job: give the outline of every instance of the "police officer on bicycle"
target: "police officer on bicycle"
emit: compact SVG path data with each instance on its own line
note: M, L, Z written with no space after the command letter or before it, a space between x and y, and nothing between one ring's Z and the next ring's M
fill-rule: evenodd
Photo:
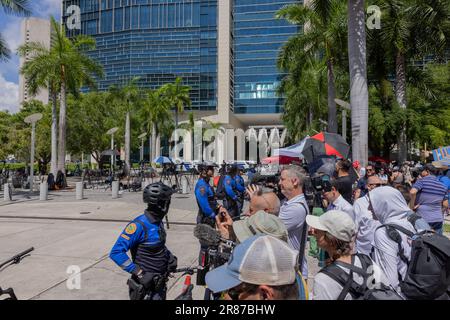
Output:
M124 270L128 272L133 276L128 280L130 300L165 300L167 288L166 285L166 273L176 270L177 264L177 258L170 252L166 246L166 233L164 228L163 219L167 213L170 205L173 189L161 182L149 184L143 191L143 202L149 204L144 213L129 223L120 235L110 253L110 258ZM132 259L126 254L129 250L131 253Z

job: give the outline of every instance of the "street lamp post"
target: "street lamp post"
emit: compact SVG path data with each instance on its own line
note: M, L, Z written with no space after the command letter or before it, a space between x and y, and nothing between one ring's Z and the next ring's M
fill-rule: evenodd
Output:
M33 192L34 172L34 168L35 138L35 128L36 122L40 120L42 118L42 114L40 113L36 113L29 116L24 119L24 122L32 125L31 141L31 145L30 166L30 192Z
M342 136L346 141L347 125L347 110L350 111L351 111L351 107L350 103L347 102L340 99L335 99L336 104L342 107Z
M144 158L144 138L145 138L147 134L145 133L143 133L137 137L140 139L141 139L140 161L142 162Z
M111 173L113 173L113 169L115 164L115 160L114 143L114 134L118 129L118 127L114 127L107 131L107 134L111 135L111 169Z

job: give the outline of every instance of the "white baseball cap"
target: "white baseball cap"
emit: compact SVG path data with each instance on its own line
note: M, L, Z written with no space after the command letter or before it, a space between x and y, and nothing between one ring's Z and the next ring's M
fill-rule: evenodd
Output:
M356 232L356 228L355 224L350 216L346 213L342 211L336 210L330 210L319 216L307 215L306 220L307 224L313 228L316 229L328 232L333 236L342 241L351 242Z

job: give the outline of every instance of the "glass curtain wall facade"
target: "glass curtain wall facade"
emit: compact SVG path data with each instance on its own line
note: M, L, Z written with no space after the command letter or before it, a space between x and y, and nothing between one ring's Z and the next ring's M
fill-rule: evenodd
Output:
M304 2L296 0L286 0L282 1L272 0L235 0L233 12L234 22L234 112L247 114L278 113L282 112L283 100L277 97L276 90L282 77L277 68L277 59L280 48L289 38L298 32L298 27L290 24L284 20L279 20L274 17L276 12L285 5Z
M133 78L138 76L141 87L155 89L168 82L172 82L178 77L182 77L183 83L191 87L192 110L217 110L217 0L64 0L63 12L64 22L67 18L66 9L71 5L78 5L81 10L81 30L67 30L68 36L74 36L80 33L92 36L96 39L96 49L87 53L104 66L105 78L98 81L99 90L106 90L112 85L123 85Z

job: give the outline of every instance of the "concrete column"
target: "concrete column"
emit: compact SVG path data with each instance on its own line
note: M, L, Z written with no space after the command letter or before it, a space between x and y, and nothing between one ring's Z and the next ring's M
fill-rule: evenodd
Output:
M232 26L233 22L231 20L232 0L220 0L218 3L218 35L217 40L218 50L218 72L219 76L217 82L218 108L218 122L225 123L230 123L231 104L230 95L231 90L230 71L230 63L234 62L231 53L232 40L231 39Z
M117 199L119 196L118 197L119 187L119 181L113 181L112 184L112 197L113 199Z
M144 178L144 181L141 182L141 186L142 192L148 184Z
M12 193L10 189L10 185L6 183L5 185L4 183L4 201L12 201L12 196L10 196L10 192Z
M182 186L182 194L186 194L188 193L187 188L188 187L187 180L186 176L184 176L181 178Z
M83 182L77 182L76 185L76 200L82 200L83 198Z
M40 201L46 201L48 198L48 186L47 182L41 182L40 187Z

